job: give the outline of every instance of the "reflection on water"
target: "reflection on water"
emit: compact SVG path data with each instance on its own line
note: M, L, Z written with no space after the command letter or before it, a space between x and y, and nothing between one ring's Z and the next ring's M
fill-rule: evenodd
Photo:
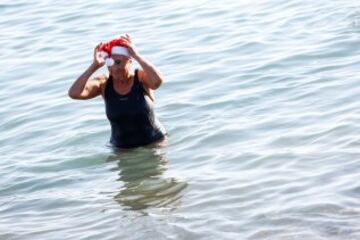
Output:
M108 157L108 161L117 161L119 176L118 180L123 183L122 187L119 193L115 195L114 199L126 209L133 210L143 210L150 207L156 207L174 209L179 205L182 194L187 185L186 183L176 178L165 176L167 168L168 160L164 152L162 152L158 149L139 148L139 149L122 152L114 151L112 155Z

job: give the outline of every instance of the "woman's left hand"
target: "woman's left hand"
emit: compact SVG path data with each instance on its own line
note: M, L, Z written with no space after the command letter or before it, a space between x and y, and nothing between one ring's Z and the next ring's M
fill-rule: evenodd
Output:
M128 48L128 50L132 58L134 58L136 61L140 56L140 55L135 46L130 35L129 34L125 34L125 36L121 37L124 41L124 43Z

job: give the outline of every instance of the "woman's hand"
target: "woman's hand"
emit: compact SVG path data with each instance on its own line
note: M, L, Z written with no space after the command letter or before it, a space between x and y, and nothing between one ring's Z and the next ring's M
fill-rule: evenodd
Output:
M130 35L129 34L125 34L125 36L120 37L124 40L124 44L126 45L131 56L133 58L136 60L138 60L140 56L140 55L135 46Z
M102 67L105 63L105 61L101 56L99 51L99 47L100 47L102 43L100 43L95 47L94 52L94 54L93 65L98 68Z
M141 71L142 73L140 79L147 87L153 90L157 89L162 83L164 80L164 78L159 70L151 63L140 55L133 44L131 36L129 34L125 34L125 36L121 37L124 42L124 43L128 48L128 50L132 58L134 58L140 65L142 69Z

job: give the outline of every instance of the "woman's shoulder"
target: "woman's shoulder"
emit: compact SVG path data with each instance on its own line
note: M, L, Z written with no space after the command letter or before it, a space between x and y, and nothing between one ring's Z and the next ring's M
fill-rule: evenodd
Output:
M94 78L96 80L100 82L101 83L106 83L109 78L109 75L107 74L101 74L103 75L99 75Z
M103 75L96 76L94 79L98 81L101 91L101 94L104 96L106 84L107 84L109 77L109 75L107 74L101 74Z
M142 88L145 92L151 99L153 101L155 100L154 91L155 90L150 89L144 80L145 76L145 72L140 68L135 70L135 75L136 73L139 84L143 87Z
M139 82L143 82L144 76L144 71L140 68L136 68L134 71L134 75L136 75L139 81Z

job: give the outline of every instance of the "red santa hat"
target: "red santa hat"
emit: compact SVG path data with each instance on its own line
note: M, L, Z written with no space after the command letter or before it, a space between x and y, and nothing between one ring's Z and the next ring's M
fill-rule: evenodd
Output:
M124 42L123 36L120 37L115 39L114 39L100 45L99 50L101 57L103 57L107 66L112 66L114 63L114 61L112 57L110 57L114 54L124 55L125 56L130 57L130 52L129 54L128 48Z

